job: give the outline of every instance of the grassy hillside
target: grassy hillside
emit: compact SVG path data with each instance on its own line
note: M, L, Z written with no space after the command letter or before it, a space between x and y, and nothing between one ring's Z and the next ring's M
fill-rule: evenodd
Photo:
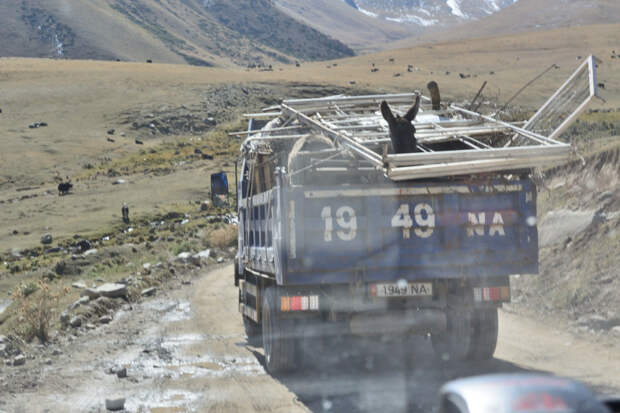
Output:
M304 0L277 0L275 3L278 8L296 19L316 28L320 31L347 44L355 50L361 52L374 52L389 47L390 43L396 40L408 37L421 31L419 27L411 25L405 25L371 17L363 14L343 1L323 0L315 0L310 3Z
M267 66L276 62L290 62L296 60L330 59L353 55L353 51L343 44L295 20L276 9L270 1L264 0L249 2L205 2L197 0L105 0L98 2L86 0L19 0L17 5L0 3L0 56L55 57L133 61L150 60L167 63L185 63L204 66L221 66L242 65Z

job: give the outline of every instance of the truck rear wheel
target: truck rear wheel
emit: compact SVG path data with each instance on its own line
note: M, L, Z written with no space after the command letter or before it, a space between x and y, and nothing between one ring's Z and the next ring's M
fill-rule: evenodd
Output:
M473 326L474 331L473 348L473 358L479 360L487 360L492 358L496 348L498 337L498 311L495 307L488 309L478 309L474 311Z
M471 358L474 344L473 317L472 311L466 309L460 308L458 309L450 309L447 313L447 330L443 333L431 335L432 342L435 353L442 361L461 361Z
M292 330L294 326L290 321L282 318L279 306L279 299L275 288L271 287L265 291L263 298L262 315L262 334L266 368L271 373L275 373L289 371L294 367L295 355L295 342Z

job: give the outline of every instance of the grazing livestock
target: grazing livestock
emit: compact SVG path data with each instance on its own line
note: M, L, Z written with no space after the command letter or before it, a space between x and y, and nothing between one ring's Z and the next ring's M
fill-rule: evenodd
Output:
M127 224L130 222L129 217L129 208L127 204L125 202L122 207L122 219L125 224Z
M416 130L412 123L418 113L420 106L420 96L416 94L416 99L414 104L402 118L400 115L394 116L387 102L383 101L381 104L381 112L389 127L393 150L397 154L417 152L417 141L415 137Z
M116 141L112 138L108 137L107 140L109 142L115 143L114 142Z
M58 191L60 196L62 196L68 194L73 187L73 184L68 181L66 182L61 182L58 186Z
M135 143L139 145L143 145L144 143L143 141L136 139L135 138Z
M603 89L605 89L605 84L603 83L598 83L598 88Z

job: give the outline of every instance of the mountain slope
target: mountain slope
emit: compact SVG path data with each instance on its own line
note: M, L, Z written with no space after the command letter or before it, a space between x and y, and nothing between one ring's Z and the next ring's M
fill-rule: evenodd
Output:
M616 0L545 0L544 5L538 0L520 0L494 14L474 22L468 22L452 27L448 30L433 28L417 38L415 42L409 41L404 41L392 46L401 47L415 43L424 43L440 41L449 41L467 38L473 38L505 35L567 27L582 26L597 24L614 24L620 22L620 2Z
M292 17L311 26L316 28L320 31L340 40L356 50L365 52L383 49L392 41L408 37L418 32L418 28L368 16L344 1L334 0L313 0L311 4L305 0L276 0L275 3L278 8Z
M13 0L0 0L0 56L85 58L142 61L149 59L161 62L228 66L232 64L239 65L265 66L275 62L340 58L353 55L353 51L345 45L294 19L274 7L270 0L238 0L231 2L224 0L103 0L18 0L17 8Z

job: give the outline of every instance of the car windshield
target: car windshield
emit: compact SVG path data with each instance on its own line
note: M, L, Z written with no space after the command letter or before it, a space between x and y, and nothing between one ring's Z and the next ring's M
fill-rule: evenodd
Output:
M0 412L428 412L617 412L620 376L620 2L603 0L215 0L24 0L0 2Z

